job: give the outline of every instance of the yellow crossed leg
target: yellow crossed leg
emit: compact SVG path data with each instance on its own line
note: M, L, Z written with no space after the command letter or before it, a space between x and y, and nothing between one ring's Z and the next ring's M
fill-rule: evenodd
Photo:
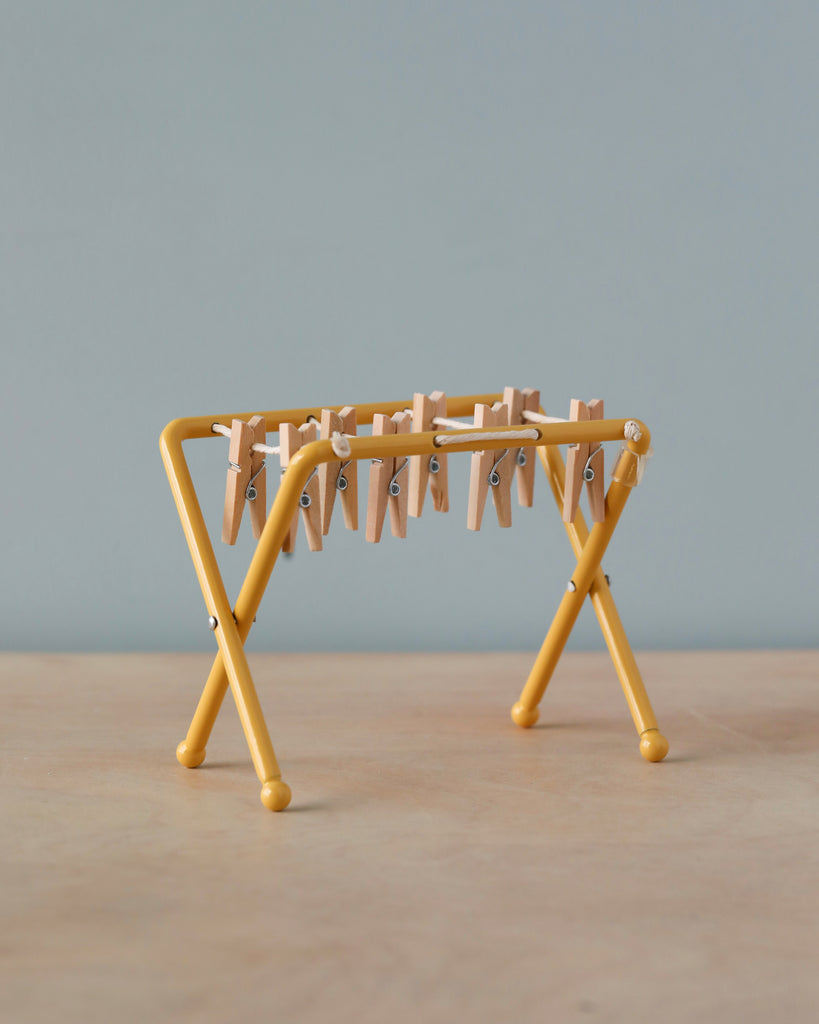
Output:
M235 612L231 609L181 446L181 428L172 423L162 435L161 447L174 496L216 637L219 651L185 739L177 748L177 760L186 767L195 767L204 761L206 745L229 684L235 700L256 773L262 784L261 801L270 810L283 810L290 802L292 792L282 778L243 647L284 539L310 469L304 459L293 462L295 471L285 476L255 553L238 599Z
M530 727L538 721L538 707L587 594L591 600L640 738L640 752L647 761L661 761L668 752L668 742L660 732L642 679L600 563L632 488L636 483L637 458L648 450L650 439L645 429L640 442L630 442L622 455L607 495L605 521L594 525L590 534L579 510L574 522L564 524L578 562L571 581L575 589L566 591L518 702L512 707L512 718L520 727ZM559 509L563 508L565 466L558 450L553 446L537 449Z

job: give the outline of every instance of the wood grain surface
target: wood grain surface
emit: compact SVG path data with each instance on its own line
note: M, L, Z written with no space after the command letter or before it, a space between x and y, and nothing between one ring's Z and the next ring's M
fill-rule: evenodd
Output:
M186 771L174 759L211 661L203 655L0 655L3 700L0 868L0 1020L9 1022L512 1021L808 1022L817 1019L819 652L712 653L644 653L638 659L671 754L662 765L644 762L613 668L605 654L568 654L561 662L533 730L517 729L508 716L531 663L531 654L251 655L252 669L293 804L282 815L266 812L229 696L200 769Z

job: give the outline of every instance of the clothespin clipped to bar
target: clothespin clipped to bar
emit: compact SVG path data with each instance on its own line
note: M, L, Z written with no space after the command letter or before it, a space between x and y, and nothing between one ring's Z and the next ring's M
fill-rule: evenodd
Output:
M605 518L604 459L602 445L598 442L571 445L568 450L564 496L563 518L565 522L574 522L583 485L585 481L591 517L594 522L602 522ZM602 399L594 399L587 404L578 400L571 400L570 421L602 420L604 416L604 403Z
M315 469L308 479L300 496L299 505L310 551L322 551L321 512L317 473ZM281 423L279 428L281 470L286 470L297 451L301 448L317 439L317 423L312 421L298 427L290 423ZM282 546L282 552L292 553L294 549L298 525L299 511L296 510L288 533Z
M358 484L357 461L350 459L343 462L334 462L324 463L319 466L318 476L323 535L328 535L336 494L339 493L346 528L350 530L358 530ZM355 437L357 430L356 408L347 406L340 413L324 408L321 414L320 438L330 440L336 432Z
M511 483L514 464L511 449L474 451L471 458L470 483L467 523L468 530L480 530L487 495L491 486L494 505L500 527L511 527ZM509 426L509 406L499 402L492 407L482 404L475 405L474 427L479 428Z
M447 512L449 508L447 455L437 453L432 455L419 455L410 457L409 478L409 493L408 514L416 518L421 516L428 484L435 511ZM435 391L428 396L421 393L415 393L413 399L412 432L428 432L434 429L433 418L438 417L446 418L446 394L440 391Z
M254 537L259 540L266 520L266 477L265 456L263 452L251 450L254 444L266 444L266 425L264 416L255 415L247 422L237 419L232 420L230 433L229 462L222 530L222 541L233 546L237 539L245 503L249 501L251 523Z
M535 473L536 453L534 448L519 448L513 452L516 472L519 506L532 507ZM517 425L526 423L523 416L524 411L538 413L540 406L540 391L529 388L520 390L508 387L503 391L503 401L509 409L509 425Z
M408 483L409 458L404 457L373 460L370 470L366 532L366 541L380 542L387 506L390 511L390 523L393 536L406 538L409 488ZM411 414L403 411L395 413L392 417L382 414L374 414L372 430L373 435L387 435L411 432Z

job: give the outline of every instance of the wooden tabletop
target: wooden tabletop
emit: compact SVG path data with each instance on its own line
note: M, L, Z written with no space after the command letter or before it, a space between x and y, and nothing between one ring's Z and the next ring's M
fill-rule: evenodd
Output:
M231 698L227 698L201 769L185 770L174 760L212 659L199 655L0 655L2 696L0 1020L14 1022L393 1022L664 1021L812 1022L819 1018L819 803L819 652L647 653L637 657L671 754L662 765L645 763L613 669L606 654L565 655L543 701L539 726L521 731L508 717L532 661L532 654L254 655L250 662L293 805L281 815L265 811Z

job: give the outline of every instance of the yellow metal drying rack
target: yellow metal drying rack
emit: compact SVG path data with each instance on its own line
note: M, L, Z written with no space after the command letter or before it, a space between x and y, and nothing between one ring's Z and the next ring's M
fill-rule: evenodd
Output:
M256 772L262 784L261 802L272 811L284 810L291 801L291 790L282 777L243 647L304 489L313 471L322 463L339 461L330 439L308 443L295 454L283 476L234 608L231 608L182 447L185 440L220 436L212 430L215 423L251 418L257 412L175 419L165 428L160 439L160 449L219 649L186 736L177 749L177 758L184 767L195 768L204 761L207 742L229 685L233 695ZM669 745L660 732L640 674L600 563L631 491L638 481L640 459L650 451L650 433L641 421L621 419L533 424L526 439L514 438L514 447L535 447L559 508L563 507L566 469L557 446L620 440L624 442L605 498L605 517L589 531L579 510L573 522L563 523L578 562L519 699L511 711L514 722L529 728L538 720L538 706L587 595L592 602L640 738L640 752L647 761L662 761ZM463 441L439 431L348 438L351 459L362 460L441 454L442 436L446 436L446 453L508 449L503 433L521 434L520 428L471 429ZM282 423L301 423L321 417L321 407L262 412L269 432L276 432ZM477 403L493 404L504 396L495 393L447 398L447 414L452 417L470 416ZM411 406L409 401L356 405L358 424L371 424L376 413L392 415ZM629 423L637 423L639 438L623 441Z

